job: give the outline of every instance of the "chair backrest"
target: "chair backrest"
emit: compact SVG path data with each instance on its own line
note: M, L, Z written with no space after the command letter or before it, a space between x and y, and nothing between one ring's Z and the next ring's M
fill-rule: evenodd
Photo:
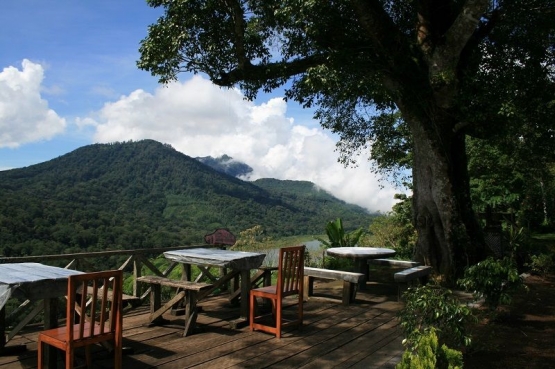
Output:
M102 336L109 336L121 332L122 324L122 280L123 274L121 270L113 270L73 275L69 277L68 287L67 322L68 327L74 324L74 329L67 329L68 341L93 340Z
M280 248L279 253L278 270L277 293L282 297L302 293L304 270L304 258L305 246L299 246Z

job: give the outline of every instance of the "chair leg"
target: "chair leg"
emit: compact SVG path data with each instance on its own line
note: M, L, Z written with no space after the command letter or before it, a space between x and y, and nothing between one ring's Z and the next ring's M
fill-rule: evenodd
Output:
M42 351L43 347L43 344L39 337L38 343L38 347L37 345L38 353L37 351L38 357L38 369L43 369L43 355Z
M249 293L250 302L249 319L250 331L252 331L254 330L253 326L254 322L255 310L255 305L256 297L251 293L250 295Z
M122 350L122 346L121 341L114 349L114 356L115 354L114 361L114 369L121 369L122 367L122 361L123 357Z
M73 348L71 347L67 347L65 353L65 363L66 369L73 369L74 365L74 355Z
M88 345L86 346L85 347L86 365L88 369L90 369L92 365L91 353L90 346L91 345Z
M279 299L277 301L273 301L274 306L276 307L275 311L276 327L276 338L280 338L281 336L282 315L282 301L283 300Z
M276 304L277 300L273 299L271 299L272 311L272 316L275 321L276 317L276 312L277 308Z
M303 303L303 297L300 293L299 297L298 306L298 317L299 323L298 321L299 328L302 327L303 323L303 308L304 310Z

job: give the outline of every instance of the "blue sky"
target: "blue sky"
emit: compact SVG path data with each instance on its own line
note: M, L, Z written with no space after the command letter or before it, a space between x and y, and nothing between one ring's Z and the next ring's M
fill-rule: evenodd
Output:
M250 179L266 177L312 181L345 201L358 204L372 210L389 211L393 202L394 189L390 187L380 188L376 177L370 171L368 162L362 157L358 168L344 168L337 163L336 138L323 129L312 118L312 113L291 102L284 103L282 90L260 95L255 102L245 101L240 91L219 89L202 76L181 75L179 81L168 86L159 86L156 78L136 67L139 43L147 34L147 28L162 14L162 10L150 8L143 0L116 1L112 0L3 0L0 16L0 112L0 171L23 167L47 161L91 143L151 139L170 144L188 156L218 156L225 154L250 165L255 171Z

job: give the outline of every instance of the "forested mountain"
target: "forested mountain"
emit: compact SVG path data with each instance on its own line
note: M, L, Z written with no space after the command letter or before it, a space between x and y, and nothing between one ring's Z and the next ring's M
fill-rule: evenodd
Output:
M322 234L326 222L340 216L343 220L346 228L367 227L373 216L360 207L346 204L323 191L318 191L311 182L281 181L270 179L246 182L217 171L202 163L175 150L170 146L150 140L135 142L89 145L53 160L24 168L0 172L0 254L6 256L34 255L135 248L144 248L201 243L203 235L219 227L225 227L236 233L260 224L268 234L275 237L298 234Z

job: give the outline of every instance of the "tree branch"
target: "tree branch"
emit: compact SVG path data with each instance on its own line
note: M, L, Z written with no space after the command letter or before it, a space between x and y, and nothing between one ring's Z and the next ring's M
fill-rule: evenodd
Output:
M432 20L431 21L432 13L432 0L419 0L416 5L417 9L417 17L418 21L416 26L417 38L417 43L420 47L424 54L424 55L428 56L433 49L432 37L433 31L431 26Z
M271 80L278 78L287 78L305 72L308 68L316 66L325 62L325 57L319 54L286 62L279 62L266 64L256 65L251 64L250 62L231 71L226 73L222 73L220 78L214 79L213 82L218 85L224 87L230 87L241 81L254 81L252 82Z
M454 22L447 32L446 35L445 49L442 53L458 57L466 45L471 36L472 36L478 27L481 18L486 12L489 4L489 0L468 0L461 10Z
M235 54L237 58L239 68L243 68L250 65L250 61L246 56L245 48L244 31L245 26L244 21L244 14L242 6L238 0L224 0L230 12L233 19L234 27L234 35L235 43L234 41Z
M367 38L372 42L376 50L383 50L379 55L393 72L395 69L396 65L394 57L385 58L385 55L395 55L407 49L405 42L403 42L404 36L400 32L389 15L377 1L351 0L352 3L358 15L358 19L365 30Z

